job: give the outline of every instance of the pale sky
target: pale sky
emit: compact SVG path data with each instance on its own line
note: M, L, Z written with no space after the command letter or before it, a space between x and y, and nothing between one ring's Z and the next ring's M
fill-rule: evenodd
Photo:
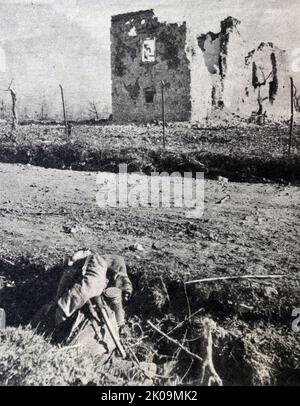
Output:
M83 28L96 37L108 42L109 36L110 16L115 14L152 8L162 20L174 21L187 20L200 34L209 31L219 31L219 21L230 15L242 21L241 29L247 42L255 44L261 41L272 41L280 47L290 50L300 47L300 0L4 0L0 4L18 4L37 5L45 4L53 6L57 11L63 13L80 24Z

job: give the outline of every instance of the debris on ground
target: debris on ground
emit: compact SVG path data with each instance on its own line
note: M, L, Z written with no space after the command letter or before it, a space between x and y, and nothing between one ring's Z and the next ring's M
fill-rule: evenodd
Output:
M152 248L156 250L160 250L164 248L167 245L162 241L156 241L152 244Z
M138 243L136 243L132 245L129 248L133 251L137 251L142 252L144 251L144 247L140 244Z
M227 201L230 200L231 196L230 198L230 195L227 195L225 196L216 202L216 204L222 204Z

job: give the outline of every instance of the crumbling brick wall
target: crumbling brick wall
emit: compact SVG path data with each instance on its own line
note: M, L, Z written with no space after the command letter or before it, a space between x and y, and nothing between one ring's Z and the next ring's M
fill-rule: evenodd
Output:
M210 116L211 111L216 109L256 119L260 116L278 119L286 118L289 113L289 83L286 52L281 50L270 43L263 43L249 53L239 30L241 22L232 16L220 22L220 32L197 35L185 24L170 24L158 21L152 10L134 12L112 17L111 36L112 82L112 99L113 117L116 122L148 122L154 119L161 120L161 79L166 83L166 118L170 121L199 121ZM143 56L145 44L149 52L149 60L144 61Z
M191 83L190 64L185 51L186 43L186 24L171 24L159 22L155 16L153 10L146 10L112 17L111 32L112 97L112 103L113 121L118 122L149 122L155 119L161 120L161 81L165 81L165 103L166 119L172 121L188 121L191 116L191 104L190 89Z

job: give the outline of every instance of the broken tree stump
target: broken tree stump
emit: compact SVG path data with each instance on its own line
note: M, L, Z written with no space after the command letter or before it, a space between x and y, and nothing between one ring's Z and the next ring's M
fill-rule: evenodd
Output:
M223 386L223 382L222 380L216 371L214 366L212 352L213 354L213 346L212 331L216 329L216 323L212 320L206 317L202 322L204 330L204 351L205 355L201 373L200 384L210 386L214 385Z

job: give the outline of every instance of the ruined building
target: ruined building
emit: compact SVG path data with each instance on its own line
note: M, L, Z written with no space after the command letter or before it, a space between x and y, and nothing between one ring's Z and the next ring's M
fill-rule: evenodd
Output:
M255 49L250 51L245 49L245 44L239 33L240 21L230 16L220 23L220 32L216 33L211 32L194 34L186 22L176 23L159 22L152 9L112 17L111 30L112 103L113 117L115 122L146 122L161 118L161 81L165 82L165 100L166 118L170 121L199 121L208 116L213 109L225 110L243 116L266 116L278 119L287 117L289 110L289 84L286 52L279 49L271 43L262 43Z
M112 17L111 36L112 95L112 110L114 121L120 122L133 121L141 122L161 118L161 81L165 81L166 89L166 106L169 120L187 121L191 118L191 99L190 94L191 84L190 65L185 48L187 40L187 29L185 23L181 25L175 24L160 23L151 10L127 14Z
M166 119L170 121L200 121L210 115L212 110L233 113L248 117L255 113L280 119L282 115L288 116L290 105L290 82L288 77L286 54L271 43L257 44L255 48L250 50L239 33L243 23L232 17L226 18L214 32L209 32L209 18L203 14L205 29L201 29L201 12L196 29L189 20L179 23L168 23L157 18L152 10L113 16L111 22L103 14L101 5L93 5L93 15L89 14L92 9L83 4L76 6L78 10L72 18L55 2L44 2L39 6L26 2L7 2L0 6L1 19L0 34L0 88L4 90L8 88L13 78L13 87L16 92L16 104L19 121L60 121L64 118L59 84L63 86L68 119L78 121L107 119L112 111L115 122L148 122L154 119L161 119L161 80L165 82ZM0 121L11 120L11 93L3 90L0 94ZM213 25L217 20L214 14L211 19ZM108 35L111 27L111 41Z

